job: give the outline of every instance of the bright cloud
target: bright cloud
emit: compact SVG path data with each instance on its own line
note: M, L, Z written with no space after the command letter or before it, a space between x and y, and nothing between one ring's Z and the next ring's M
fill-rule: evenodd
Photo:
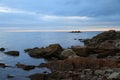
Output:
M40 17L42 18L42 19L47 21L52 20L87 20L92 19L92 18L85 16L61 16L49 15L44 15Z

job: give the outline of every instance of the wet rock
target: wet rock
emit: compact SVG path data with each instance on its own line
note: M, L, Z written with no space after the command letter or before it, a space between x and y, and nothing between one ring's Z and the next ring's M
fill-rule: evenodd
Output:
M112 74L108 76L108 79L114 79L119 80L120 78L120 73L118 72L113 72Z
M73 58L78 57L75 52L71 49L67 49L63 51L62 50L61 56L65 58Z
M9 52L5 52L5 54L13 56L19 56L19 51L7 51Z
M3 63L0 63L0 67L4 67L3 68L7 66Z
M86 47L76 46L72 46L71 49L79 56L83 57L87 57L88 56L88 52Z
M0 48L0 51L5 51L5 48Z
M7 75L8 80L9 78L13 78L15 77L11 75Z
M18 63L16 64L17 68L22 68L23 70L27 70L28 71L36 68L35 67L34 65L27 65L19 63Z

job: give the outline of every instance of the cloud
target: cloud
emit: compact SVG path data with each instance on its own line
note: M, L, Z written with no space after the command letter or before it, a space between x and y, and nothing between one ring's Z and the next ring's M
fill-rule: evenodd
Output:
M0 13L10 13L23 14L35 15L37 13L33 12L32 12L24 10L17 9L4 6L0 6Z
M93 26L96 26L98 28L102 27L109 26L115 27L116 26L119 28L118 26L120 26L120 0L63 0L65 1L59 0L32 0L28 1L24 0L16 0L12 1L6 0L0 0L0 25L7 27L8 26L18 26L22 28L27 26L27 27L31 28L31 27L35 28L36 26L41 28L47 26L52 26L52 28L61 29L66 27L64 26L77 26L81 28L88 27L85 29L93 28ZM51 27L46 27L47 29L51 29ZM68 28L68 27L66 28L67 30Z
M57 21L70 20L88 20L92 19L92 18L85 16L62 16L50 15L42 15L40 18L46 21Z

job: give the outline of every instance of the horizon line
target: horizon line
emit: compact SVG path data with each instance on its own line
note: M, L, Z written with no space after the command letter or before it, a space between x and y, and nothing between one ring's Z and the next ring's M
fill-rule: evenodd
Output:
M96 29L82 30L47 30L33 29L0 29L1 32L65 32L78 31L85 32L89 31L87 32L92 31L106 31L113 30L120 31L120 29Z

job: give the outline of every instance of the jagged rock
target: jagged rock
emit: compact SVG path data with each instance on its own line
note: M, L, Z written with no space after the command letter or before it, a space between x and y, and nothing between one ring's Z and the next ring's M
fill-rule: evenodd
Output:
M23 50L26 52L28 52L32 50L31 48L28 48Z
M16 64L17 68L22 68L23 70L27 70L28 71L36 68L35 67L34 65L27 65L19 63L18 63Z
M55 57L60 59L62 57L60 55L63 50L63 49L60 44L52 44L47 47L45 49L46 55L44 56L48 58L51 57Z
M42 58L50 59L54 58L61 59L61 56L60 55L63 50L61 46L58 44L52 44L47 47L45 48L39 48L27 49L23 50L27 52L28 52L29 55L34 58L39 58L44 57Z
M102 75L106 72L103 70L96 70L94 71L95 75Z
M119 80L120 78L120 73L118 72L113 72L112 74L108 76L108 79L114 79Z
M106 58L108 56L115 56L116 54L117 53L113 50L114 51L110 50L112 51L106 51L98 54L97 57L98 58Z
M115 60L103 59L97 59L82 57L78 57L76 58L68 59L56 61L42 64L38 65L41 67L47 67L52 70L58 70L63 71L61 70L66 71L68 71L76 69L87 69L88 68L93 69L105 67L112 68L116 67L114 68L120 67L120 63L119 62Z
M79 56L83 57L87 57L88 56L88 52L87 47L76 46L72 46L71 49Z
M0 51L5 51L5 48L0 48Z
M71 49L67 49L63 51L62 50L61 56L64 58L73 58L78 57L75 52Z
M9 52L5 52L5 54L13 56L19 56L19 51L7 51Z
M92 39L88 39L84 40L84 44L87 46L96 46L97 47L102 43L108 40L120 40L120 32L116 32L115 30L112 30L108 31L101 33L96 36L95 35ZM110 46L109 45L109 47L110 47Z

